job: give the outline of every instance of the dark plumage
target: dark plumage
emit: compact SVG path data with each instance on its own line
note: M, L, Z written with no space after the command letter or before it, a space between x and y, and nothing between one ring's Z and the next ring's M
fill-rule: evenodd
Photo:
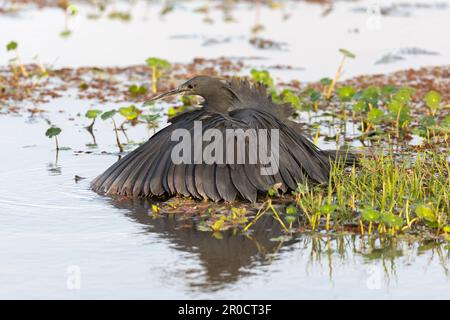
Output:
M155 100L174 94L185 92L189 94L202 96L205 100L202 108L181 114L169 120L172 124L158 132L145 143L114 164L92 182L92 190L107 194L143 197L181 194L201 199L233 201L237 196L255 202L259 192L263 193L279 182L283 191L295 189L298 183L304 182L315 183L327 183L330 169L330 162L340 155L345 158L346 164L354 163L353 155L334 151L322 151L301 134L298 124L287 119L294 112L289 104L277 105L273 103L262 84L251 85L248 81L235 78L230 81L226 81L205 76L196 76L177 88L151 99ZM279 171L274 175L261 175L260 170L263 165L259 163L253 164L174 164L171 159L171 151L179 141L171 141L171 134L176 129L187 129L193 136L194 128L194 121L201 121L203 130L214 128L224 133L226 129L279 129ZM248 160L248 149L245 152Z

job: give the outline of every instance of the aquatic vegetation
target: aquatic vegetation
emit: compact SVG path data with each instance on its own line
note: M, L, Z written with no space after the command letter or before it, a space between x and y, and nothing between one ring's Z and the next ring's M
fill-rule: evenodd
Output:
M147 66L151 67L152 73L152 93L156 95L157 89L157 82L163 75L164 69L168 69L172 66L171 65L168 61L163 59L152 57L151 57L146 60Z
M108 18L113 19L115 19L125 21L130 21L132 17L130 12L120 11L113 11L109 13Z
M58 5L64 12L64 28L62 32L60 34L61 37L69 37L72 33L70 25L71 21L74 17L78 15L79 9L78 11L78 7L71 3L67 0L60 0L59 2L58 0Z
M136 96L145 95L147 92L147 88L144 86L134 84L130 86L128 90L132 96Z
M351 58L352 59L356 58L355 54L352 53L346 49L341 49L339 50L342 55L342 60L331 83L329 86L326 96L327 99L330 99L334 88L341 75L343 70L344 64L347 58Z
M337 83L330 99L325 98L334 80L325 77L318 82L302 86L297 83L277 84L267 70L250 70L250 77L268 86L273 99L279 103L290 102L302 117L303 110L308 112L307 121L303 118L299 121L313 141L336 141L337 146L346 141L357 141L371 146L362 157L361 166L348 171L333 167L334 173L329 184L319 186L299 185L295 193L291 195L282 194L276 184L254 207L244 203L227 204L223 203L188 204L190 200L181 198L175 207L157 204L159 216L180 209L202 219L198 229L211 232L217 237L225 230L231 229L250 234L262 217L271 216L287 236L303 231L337 233L344 231L356 232L373 237L402 237L417 234L430 238L448 238L449 229L448 210L448 168L444 158L448 153L450 118L447 111L448 95L442 80L433 84L420 80L429 78L431 74L438 79L447 73L431 68L424 72L411 89L408 84L392 85L393 81L379 81L377 77L361 81L351 80ZM70 83L71 85L47 88L44 83L35 83L26 90L8 91L12 86L4 84L14 83L12 72L5 68L1 72L0 94L8 109L13 101L26 101L32 96L56 97L69 89L75 89L81 99L96 99L118 104L116 108L105 112L95 109L85 111L85 118L90 120L89 126L93 133L97 117L112 122L116 143L121 153L125 149L119 139L120 131L124 134L134 126L142 124L155 131L164 112L170 117L194 104L194 97L182 97L180 102L164 110L156 110L155 106L140 108L124 101L142 101L147 98L145 82L148 66L136 66L128 68L88 68L56 70L48 70L49 76L55 83ZM211 72L211 65L221 65L228 75L242 69L243 65L221 60L198 59L187 65L177 65L173 68L164 69L157 82L159 88L170 88L175 77L180 77L179 70L183 68L206 73ZM426 138L415 145L407 144L416 134ZM38 74L38 66L32 65L26 67L30 74ZM344 123L350 123L354 132L347 133L342 128ZM331 133L334 128L342 129Z
M113 109L108 111L107 111L102 114L100 116L102 120L106 120L111 119L113 124L114 134L115 132L116 143L118 147L120 152L122 153L124 150L119 138L118 132L118 128L115 120L114 118L115 114L116 116L117 110Z
M375 230L380 236L386 234L392 236L403 234L414 233L420 230L423 236L433 237L446 235L449 230L450 216L450 166L444 154L418 154L414 163L409 158L397 159L391 154L386 155L380 154L375 157L365 157L361 158L362 168L358 171L353 168L349 173L341 166L335 164L328 186L317 186L299 185L298 189L293 193L294 198L284 196L284 202L289 204L279 206L276 210L270 198L266 201L251 222L244 227L243 231L248 231L268 209L272 210L275 219L282 224L282 229L291 233L299 229L306 229L314 232L323 229L336 232L351 226L357 223L357 230L362 234L372 235ZM293 229L293 223L297 223L297 228Z
M55 142L56 150L59 151L60 149L58 141L58 137L59 135L62 131L60 128L52 125L51 127L46 130L45 134L49 139L54 138Z
M93 139L93 144L90 146L96 146L97 144L95 136L93 130L94 125L97 118L102 114L102 110L96 109L91 109L86 112L85 117L91 120L92 120L91 124L86 127L86 129L91 135Z
M252 69L250 72L250 74L254 81L257 82L263 83L266 87L270 88L274 88L274 81L267 70L260 70Z
M431 115L433 116L435 115L437 110L439 109L442 98L440 94L438 92L434 91L431 91L426 94L425 99L426 104L430 109L431 111Z
M12 69L13 69L13 73L16 74L16 68L14 63L17 63L19 69L23 77L27 78L28 77L28 73L25 66L23 64L18 51L18 43L15 41L10 41L6 46L6 51L11 51L15 53L15 57L14 58L10 60Z

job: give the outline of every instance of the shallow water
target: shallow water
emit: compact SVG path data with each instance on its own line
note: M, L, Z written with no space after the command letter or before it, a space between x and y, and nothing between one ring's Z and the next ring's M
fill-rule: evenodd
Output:
M39 117L4 115L0 117L0 128L2 156L0 174L0 251L2 255L0 266L0 298L236 298L450 298L450 280L448 275L449 251L446 244L396 241L381 243L349 235L322 237L299 235L297 239L284 243L276 239L280 234L276 221L270 216L258 223L251 238L224 232L221 240L215 238L209 233L186 227L189 221L180 221L174 216L157 219L149 217L148 205L140 201L119 201L95 194L88 189L89 181L117 159L111 123L99 121L96 125L96 137L99 147L90 154L77 152L91 150L86 146L92 139L83 126L88 124L87 120L77 116L90 102L64 97L41 106L54 123L66 123L60 138L60 146L69 146L73 149L59 152L57 163L53 141L43 135L48 125ZM130 140L141 141L150 134L143 125L129 130ZM80 289L71 289L70 280L78 270L81 276ZM64 113L59 112L62 106L70 106ZM76 182L75 175L87 178Z
M67 38L59 36L64 27L64 15L62 9L24 10L12 15L0 15L0 44L3 49L10 40L18 41L23 62L32 62L36 55L41 62L59 66L126 66L143 63L150 56L161 57L176 62L190 62L195 57L217 58L221 56L243 58L248 67L270 67L291 65L294 69L288 70L271 69L272 73L279 76L282 80L297 79L301 81L314 81L326 76L333 76L341 58L338 48L345 48L355 53L357 58L347 62L343 77L348 78L359 74L384 73L414 67L449 64L450 58L450 40L442 35L442 30L449 30L450 0L414 1L393 0L375 1L368 0L356 2L338 2L324 17L327 7L301 2L285 2L284 12L290 15L288 20L283 20L283 11L261 7L258 21L255 11L249 4L240 4L231 12L236 22L228 23L223 21L223 13L219 10L211 10L210 17L215 21L211 25L203 22L204 15L192 12L204 2L184 2L177 4L175 10L162 18L159 14L162 8L161 3L147 6L141 0L131 10L132 19L128 21L112 20L103 15L100 19L88 19L86 14L93 13L93 8L80 5L78 17L68 26L73 26L73 34ZM250 31L259 20L266 27L256 36L283 44L281 50L275 49L262 50L255 47L248 41L254 36ZM13 55L1 53L0 64L5 65ZM385 63L379 63L386 55L397 57ZM116 10L127 11L130 7L119 3ZM397 10L385 11L393 6ZM389 12L383 15L378 12Z
M123 106L76 99L68 92L62 97L37 107L48 112L30 118L27 113L0 115L0 254L0 298L153 298L157 299L170 298L288 298L450 298L449 245L444 243L394 240L374 243L354 235L312 236L304 233L292 241L282 242L277 238L281 232L271 216L257 224L251 238L224 232L223 239L216 239L210 233L200 232L174 216L154 220L148 213L148 204L141 201L119 201L98 195L89 190L89 181L118 159L111 122L98 121L94 126L98 148L89 148L92 138L84 128L89 123L83 116L88 106L106 110ZM340 58L336 52L339 47L358 48L360 57L348 65L346 76L360 73L388 71L412 66L449 63L448 40L435 42L427 35L444 22L445 11L410 9L417 19L402 16L386 17L380 30L372 33L362 28L359 34L349 34L347 29L366 25L364 14L352 9L364 4L341 3L325 18L320 17L322 7L296 3L287 26L280 21L280 12L262 9L262 17L274 20L270 34L287 43L288 51L258 50L248 45L248 35L241 36L242 30L249 30L255 21L245 21L245 7L237 10L235 15L241 23L229 25L217 21L213 28L205 28L199 16L193 19L188 9L176 11L161 20L150 15L146 22L140 16L128 23L104 19L95 22L83 20L71 38L63 39L58 34L63 24L61 11L54 9L24 11L16 17L0 17L0 40L15 39L20 43L24 62L38 53L42 62L54 62L58 66L103 65L127 65L140 63L150 55L166 57L175 61L188 61L195 56L241 55L266 57L250 63L268 66L285 62L305 69L278 73L284 78L316 79L334 72ZM420 47L439 52L439 56L415 55L388 65L374 64L381 56L397 47ZM72 148L55 154L53 141L44 136L47 125L45 117L63 128L59 145ZM141 125L128 130L129 139L140 143L153 133ZM230 34L231 41L204 46L205 39L219 37ZM398 32L396 41L386 37L387 29L397 31L399 25L415 34ZM319 140L321 148L335 148L334 142ZM80 289L74 289L71 282L79 271ZM152 27L162 23L165 27L152 34ZM294 38L284 29L299 30ZM5 64L9 58L1 54L0 63ZM181 30L176 21L188 21ZM301 117L302 121L309 121L305 112ZM87 178L76 182L74 176Z

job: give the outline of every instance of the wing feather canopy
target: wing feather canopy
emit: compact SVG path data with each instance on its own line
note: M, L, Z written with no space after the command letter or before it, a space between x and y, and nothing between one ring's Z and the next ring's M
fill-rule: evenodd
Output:
M212 113L201 109L186 114L171 125L161 130L144 144L121 159L93 181L92 188L96 191L105 193L141 197L180 194L197 198L231 201L238 197L254 202L257 198L258 193L264 193L276 183L281 183L283 191L296 188L297 184L305 181L326 182L328 178L329 158L307 139L270 112L253 109L237 109L227 114ZM187 129L193 137L194 122L201 119L203 133L209 129L218 129L223 136L224 160L210 164L200 163L174 164L171 158L172 150L179 141L171 141L171 135L174 130L180 128ZM275 139L271 130L277 130L279 137L279 155L273 160L278 168L275 174L265 175L268 164L262 163L258 153L257 163L249 163L250 155L255 156L249 146L249 139L244 139L244 145L237 146L237 138L231 141L226 140L228 129L256 130L265 129L269 133L266 145L257 143L258 151L270 155L270 143ZM234 163L225 163L230 149L234 154ZM236 163L238 150L244 155L245 163ZM190 153L194 154L194 144L202 141L192 141ZM204 142L202 151L210 142Z

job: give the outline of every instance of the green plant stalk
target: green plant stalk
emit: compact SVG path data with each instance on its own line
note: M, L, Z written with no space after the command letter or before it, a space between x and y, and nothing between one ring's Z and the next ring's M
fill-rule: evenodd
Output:
M28 78L28 73L23 63L22 62L21 58L17 49L15 49L16 59L22 74L25 78Z
M120 142L118 133L118 129L115 121L113 117L112 119L113 125L114 126L114 130L116 138L116 142L120 152L122 153L124 151L123 148L122 144Z
M93 139L93 144L96 145L97 145L95 134L94 135L93 129L96 119L97 118L94 118L90 125L86 127L86 129L91 135Z
M155 65L153 66L152 67L152 93L155 94L157 93L157 75L156 77L157 69Z
M331 95L335 86L341 75L343 67L345 62L346 56L344 55L333 79L331 84L330 84L326 97L326 98L328 101L331 97Z
M274 207L273 207L271 199L269 199L268 208L270 208L273 212L276 218L283 228L287 233L289 231L281 219Z
M263 210L265 204L265 202L259 210L254 219L248 224L247 225L244 229L245 232L255 223L259 220L262 215L267 211L268 207L265 207L267 208Z

